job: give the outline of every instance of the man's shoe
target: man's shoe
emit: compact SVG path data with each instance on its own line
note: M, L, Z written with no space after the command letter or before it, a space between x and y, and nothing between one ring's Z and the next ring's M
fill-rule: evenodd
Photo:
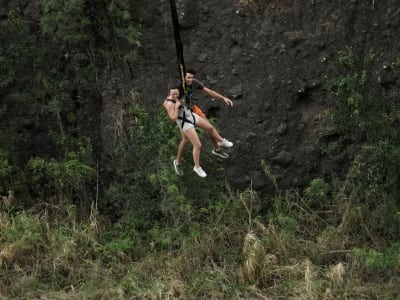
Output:
M229 154L225 152L220 149L218 150L212 150L212 154L213 154L219 157L224 159L229 158Z
M183 175L183 171L181 166L179 163L178 165L175 159L173 162L173 163L175 171L178 176L182 176Z
M223 147L229 148L233 146L233 143L227 140L228 139L224 139L216 144L218 144L218 146Z
M207 175L201 167L196 168L195 166L193 169L197 174L198 176L203 177L203 178L207 176Z

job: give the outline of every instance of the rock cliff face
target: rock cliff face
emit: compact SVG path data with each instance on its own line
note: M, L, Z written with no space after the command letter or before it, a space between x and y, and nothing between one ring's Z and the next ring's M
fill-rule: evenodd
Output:
M228 161L224 161L227 177L238 187L246 187L251 182L255 189L267 188L271 185L262 168L261 160L265 160L271 165L273 173L278 175L280 187L305 186L312 178L329 176L334 172L341 172L346 166L346 154L335 157L325 157L320 150L321 137L319 131L320 123L328 106L327 94L320 82L323 75L332 76L332 63L338 52L346 46L350 46L360 53L374 53L376 60L376 82L385 77L385 65L398 55L400 4L397 0L374 1L346 0L333 1L323 0L298 1L294 0L244 1L235 0L201 1L178 0L177 4L181 20L181 31L186 65L198 70L197 77L208 86L231 98L235 104L233 108L228 108L220 102L205 98L201 100L207 114L216 118L216 124L222 134L234 142L235 146ZM178 77L174 43L170 18L169 0L148 0L137 5L142 8L137 12L143 27L141 56L134 68L133 84L150 105L158 105L164 96L167 83Z
M201 99L201 106L208 115L216 119L216 125L222 135L236 143L228 160L223 161L228 179L235 187L244 188L251 184L257 190L268 190L272 184L263 170L261 161L266 161L271 167L272 173L277 175L280 188L307 185L311 179L342 172L346 167L347 156L328 157L320 151L322 139L319 128L329 103L321 79L324 75L332 76L335 71L332 64L338 52L346 46L350 46L360 53L373 53L375 57L375 80L377 85L389 85L393 87L383 97L392 98L397 92L397 76L388 73L386 65L398 57L400 12L400 2L396 0L233 0L205 1L176 0L179 11L186 66L197 70L197 77L209 87L231 98L234 102L234 108L227 107L221 102L205 98ZM133 14L142 27L141 45L137 62L124 69L116 66L103 74L104 89L101 93L104 107L102 116L103 150L109 151L112 123L123 99L131 88L135 88L141 98L149 107L159 105L165 96L167 84L178 79L175 50L169 4L168 0L136 0L132 5ZM36 1L0 1L0 16L4 17L9 9L18 7L26 13L35 16Z

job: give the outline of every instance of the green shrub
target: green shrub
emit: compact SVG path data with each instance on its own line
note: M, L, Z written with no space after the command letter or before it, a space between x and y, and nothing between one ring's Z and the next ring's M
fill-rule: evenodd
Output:
M322 202L327 201L327 196L329 189L329 184L327 184L324 180L320 178L316 178L311 181L310 185L306 188L304 192L304 196L311 201Z
M95 171L92 167L82 162L78 153L70 152L64 160L60 161L53 159L46 160L42 158L32 158L28 163L28 167L31 174L32 189L36 194L49 197L53 196L62 197L58 199L62 201L65 199L70 202L73 198L84 198L85 185L94 179Z
M386 271L395 272L399 270L400 260L400 242L392 244L384 253L377 251L373 249L369 249L357 248L353 250L355 256L361 258L367 267L382 271Z

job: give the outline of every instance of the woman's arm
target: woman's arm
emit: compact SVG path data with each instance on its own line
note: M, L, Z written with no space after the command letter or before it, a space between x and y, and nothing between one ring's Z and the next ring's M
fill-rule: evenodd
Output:
M172 121L176 121L178 117L179 108L180 104L180 101L176 101L175 100L171 101L172 100L165 99L163 104L165 108L167 111L168 115ZM173 101L175 101L176 102L174 103Z

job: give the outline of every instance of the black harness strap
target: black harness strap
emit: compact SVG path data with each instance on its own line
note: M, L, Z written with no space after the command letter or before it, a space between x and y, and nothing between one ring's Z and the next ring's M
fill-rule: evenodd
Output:
M182 126L181 124L182 130L186 121L187 122L191 124L195 125L195 118L192 111L190 109L190 112L192 116L193 121L188 119L187 119L185 110L183 110L183 117L178 117L178 119L182 120Z
M182 122L181 128L182 126L182 130L186 121L187 122L194 125L196 120L193 114L192 110L190 110L190 112L192 116L193 121L188 119L186 116L186 113L182 105L178 108L181 109L182 109L183 116L181 117L178 116L178 119L183 121ZM171 102L176 103L176 100L167 98L166 100Z

